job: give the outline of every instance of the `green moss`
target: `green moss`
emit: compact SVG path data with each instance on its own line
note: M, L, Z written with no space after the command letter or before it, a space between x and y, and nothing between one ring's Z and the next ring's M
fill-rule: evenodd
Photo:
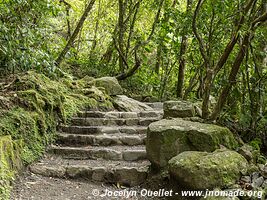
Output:
M256 138L250 142L250 145L256 150L260 150L262 145L262 143L261 139L257 138Z
M212 189L216 187L226 187L236 183L239 179L242 174L246 174L248 164L244 157L234 151L226 150L217 150L212 153L193 151L188 151L184 152L173 158L169 162L169 168L171 175L186 186L193 189Z
M15 171L20 169L22 168L22 164L20 158L21 153L22 149L22 145L21 141L13 141L11 137L12 136L4 136L0 137L0 195L1 199L7 199L9 198L10 184L14 177Z
M108 95L106 95L105 91L101 91L96 88L92 90L87 83L87 79L74 81L70 78L65 78L55 81L50 79L42 74L39 74L33 71L29 71L16 79L9 87L9 92L5 94L13 104L11 108L7 110L0 108L0 138L8 138L9 143L5 141L5 145L0 146L1 165L0 166L0 197L4 196L8 193L10 180L14 177L15 172L19 169L15 161L20 160L20 162L26 165L31 163L42 155L46 146L55 140L56 127L59 122L65 123L79 110L84 108L97 109L112 109L112 104ZM99 93L92 93L88 95L83 91L88 90L96 91Z

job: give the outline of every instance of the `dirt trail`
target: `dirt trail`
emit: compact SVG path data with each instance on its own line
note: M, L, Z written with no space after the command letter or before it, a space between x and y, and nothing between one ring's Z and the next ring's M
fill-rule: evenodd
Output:
M155 200L160 199L155 197L144 197L140 195L141 187L136 187L129 189L132 191L137 191L137 196L128 197L110 197L108 196L102 197L92 194L97 191L101 194L105 194L106 190L114 192L117 191L124 190L124 187L118 188L118 186L95 182L82 180L70 180L59 178L46 177L34 174L30 172L26 172L18 178L14 186L11 198L11 200L90 200L88 199L97 200L105 200L116 199L125 200L123 199L132 200L142 200L151 199Z

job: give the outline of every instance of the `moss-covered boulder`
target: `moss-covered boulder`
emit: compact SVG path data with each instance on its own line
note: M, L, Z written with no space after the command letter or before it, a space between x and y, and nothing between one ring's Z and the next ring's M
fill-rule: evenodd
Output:
M217 150L212 153L205 152L191 151L184 152L173 158L168 162L170 175L181 184L193 189L212 189L216 187L220 188L229 186L236 183L240 179L241 175L246 173L248 164L247 160L241 155L234 151L225 149L223 150Z
M157 168L165 167L170 159L175 156L182 152L187 151L204 151L211 152L217 149L222 145L230 149L235 149L238 145L238 144L230 130L226 128L215 125L189 121L184 120L179 118L169 120L165 119L153 123L149 125L147 136L147 140L146 145L147 155L153 166Z
M185 101L166 101L163 106L164 112L164 118L177 118L194 117L195 115L195 109L193 103Z
M116 109L120 111L131 112L149 111L150 111L154 110L149 106L144 103L137 101L124 95L118 95L114 98L113 99L113 104Z
M118 95L123 94L123 90L118 81L115 77L102 77L100 78L94 79L91 83L97 87L101 87L105 88L106 91L108 95Z

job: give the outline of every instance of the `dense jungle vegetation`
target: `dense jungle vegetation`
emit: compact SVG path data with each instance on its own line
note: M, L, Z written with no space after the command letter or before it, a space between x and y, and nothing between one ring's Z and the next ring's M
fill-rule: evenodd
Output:
M142 100L150 99L160 101L178 98L188 100L202 100L202 117L211 121L217 120L241 134L246 141L256 140L260 144L266 147L267 115L266 103L267 99L267 68L266 63L267 37L267 0L161 0L67 0L0 0L0 65L1 75L4 79L12 74L22 73L31 69L55 79L72 75L81 79L86 75L95 77L108 76L116 76L126 90L127 94L134 97L142 96Z

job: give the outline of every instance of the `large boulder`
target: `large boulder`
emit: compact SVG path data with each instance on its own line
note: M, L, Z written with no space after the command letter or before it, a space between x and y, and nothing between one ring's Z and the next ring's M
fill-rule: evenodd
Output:
M163 106L164 112L164 118L177 118L194 117L195 115L195 111L194 104L190 102L184 101L166 101Z
M179 118L169 120L165 119L150 124L148 129L146 145L147 155L152 164L153 167L158 168L165 167L170 159L175 156L182 152L187 151L204 151L211 152L217 149L222 145L230 149L234 149L237 148L238 144L230 130L226 128L215 125L189 121L184 120Z
M248 164L247 160L241 155L234 151L229 150L225 149L223 150L219 149L212 153L205 152L191 151L184 152L171 159L168 164L169 164L169 171L171 176L181 184L187 187L198 190L199 189L213 189L216 187L223 188L234 184L240 179L241 175L246 173Z
M123 90L118 81L115 77L100 77L102 78L98 78L91 81L91 85L95 85L97 87L101 87L105 88L106 91L108 95L118 95L123 94Z
M120 111L131 112L149 111L150 111L154 110L149 106L144 103L137 101L124 95L117 95L117 96L113 98L113 103L115 108Z

